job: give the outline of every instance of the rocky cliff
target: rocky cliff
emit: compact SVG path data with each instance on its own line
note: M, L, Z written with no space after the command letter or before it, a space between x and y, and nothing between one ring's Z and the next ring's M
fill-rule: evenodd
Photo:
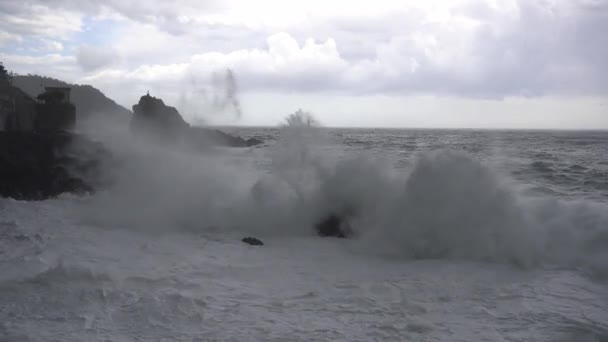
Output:
M71 102L75 105L77 113L77 122L82 122L91 119L96 119L103 118L115 121L120 124L127 124L132 114L129 110L121 106L106 96L99 90L89 85L82 85L72 84L52 78L35 75L15 75L12 81L13 85L19 88L33 98L45 91L44 87L67 87L71 88Z
M91 192L100 185L101 179L98 173L102 163L109 154L101 144L93 142L83 136L65 132L44 133L24 132L0 132L0 197L10 197L23 200L41 200L56 196L65 192L80 193Z
M141 97L138 103L133 106L133 115L130 126L131 130L134 134L161 142L177 143L198 149L213 146L244 147L256 145L263 142L256 139L245 140L240 137L230 135L219 130L202 127L191 127L174 107L168 106L160 99L147 94Z

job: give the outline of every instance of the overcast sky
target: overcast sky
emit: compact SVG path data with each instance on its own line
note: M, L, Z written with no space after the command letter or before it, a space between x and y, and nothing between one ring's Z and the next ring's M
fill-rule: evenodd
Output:
M388 0L360 1L349 0L261 1L239 0L0 0L0 61L16 73L37 73L73 82L91 84L129 109L147 90L174 106L192 123L200 120L220 124L275 125L286 115L300 108L311 111L327 126L559 128L608 128L608 0L482 0L426 1ZM226 69L233 71L242 108L240 119L226 106L214 105L230 86L226 78Z

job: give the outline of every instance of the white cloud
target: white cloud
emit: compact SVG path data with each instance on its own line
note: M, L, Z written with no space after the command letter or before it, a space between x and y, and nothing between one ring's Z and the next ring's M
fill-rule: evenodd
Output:
M115 63L119 60L119 55L113 48L109 47L102 47L86 46L87 45L79 47L76 57L79 64L84 70L88 71L95 70L111 65Z
M0 32L4 32L21 38L28 37L39 37L55 39L68 39L69 35L80 30L82 25L82 15L72 11L64 10L60 8L51 8L43 4L36 4L32 5L26 2L2 2L0 5Z
M211 1L177 0L169 3L156 0L113 0L100 4L91 0L33 0L21 3L1 4L0 41L30 35L63 45L63 54L75 53L70 62L48 66L54 72L80 67L73 77L121 94L150 87L159 89L186 88L191 80L203 87L213 73L230 68L235 71L242 90L249 91L406 95L419 94L450 95L474 98L501 98L513 96L578 95L605 95L608 91L608 35L608 7L601 1L488 0L418 1L376 0L373 5L365 2L311 0L297 3L274 0L251 2L236 0L218 2ZM84 16L117 20L121 22L109 45L111 49L90 47L70 48L70 34L81 30ZM60 51L60 45L44 47L48 53Z
M18 42L22 40L23 39L19 36L12 34L8 32L0 31L0 47L5 43L12 42L10 41L14 41Z
M76 58L72 56L65 56L55 53L48 54L37 56L25 56L17 54L8 54L0 52L0 59L7 69L19 74L35 74L52 77L70 82L75 82L82 77L76 62Z
M43 43L43 49L46 51L55 51L59 52L64 50L64 47L62 43L58 41L52 40L44 40Z

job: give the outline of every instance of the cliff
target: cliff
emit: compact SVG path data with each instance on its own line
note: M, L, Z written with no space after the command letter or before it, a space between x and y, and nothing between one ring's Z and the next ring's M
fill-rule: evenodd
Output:
M36 102L27 94L18 88L14 87L7 83L0 84L0 131L6 130L9 131L31 131L35 129L36 109Z
M41 200L56 196L64 192L81 193L91 192L100 185L99 171L102 162L109 159L110 155L101 144L93 142L82 136L65 132L42 133L24 132L0 132L0 197L10 197L22 200Z
M163 141L168 141L175 142L181 139L185 134L185 130L189 128L189 124L185 121L174 107L166 106L162 100L151 96L149 95L142 96L137 104L133 106L133 114L130 125L131 131L135 134L149 138L159 139Z
M133 106L133 115L130 126L132 132L137 135L163 142L179 143L192 148L199 149L213 146L244 147L256 145L263 142L256 139L245 140L240 137L230 135L219 130L202 127L191 127L174 107L168 106L160 99L147 94L141 97L138 103Z
M71 102L75 105L77 113L77 122L82 122L91 119L104 118L115 121L121 124L127 124L132 113L127 109L119 105L114 101L107 97L99 90L89 85L82 85L72 84L52 78L35 75L15 75L12 81L13 85L21 89L32 98L43 92L45 87L67 87L71 88Z

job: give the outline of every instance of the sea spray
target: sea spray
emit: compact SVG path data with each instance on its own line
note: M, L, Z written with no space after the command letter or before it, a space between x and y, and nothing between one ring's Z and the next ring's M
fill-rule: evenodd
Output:
M122 158L123 164L108 172L113 175L115 185L109 191L91 197L79 214L87 222L110 227L166 232L181 230L204 232L220 230L260 235L315 235L314 223L331 213L346 214L361 252L386 254L405 259L444 258L496 262L527 266L549 264L590 269L596 274L605 274L608 221L606 204L527 196L514 185L515 181L465 153L442 150L421 153L409 167L397 169L379 158L360 153L356 156L330 155L327 151L339 151L310 115L301 112L293 115L281 129L277 143L266 148L270 169L265 171L255 167L248 149L225 149L196 152L151 145L134 141L128 136L112 137L108 143Z
M379 244L387 244L380 249L411 258L457 258L519 263L526 264L535 260L538 249L534 236L534 229L517 199L489 168L461 153L446 151L438 151L420 155L402 187L393 189L398 194L393 194L393 201L385 203L385 208L369 235L380 239Z

